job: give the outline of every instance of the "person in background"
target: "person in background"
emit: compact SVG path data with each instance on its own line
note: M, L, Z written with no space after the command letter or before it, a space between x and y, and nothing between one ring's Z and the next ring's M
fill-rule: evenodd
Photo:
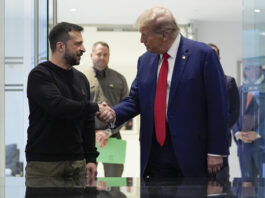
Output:
M239 116L240 102L238 88L235 79L231 76L225 75L226 87L228 94L228 106L229 106L228 110L229 116L228 122L228 126L229 134L228 132L229 138L229 147L231 147L232 138L231 131L232 128L236 122ZM223 167L220 172L217 173L216 176L219 179L228 179L229 177L229 170L228 157L224 157L223 160ZM220 55L220 51L218 47L214 44L212 43L207 44L214 49L216 52L220 61L221 58Z
M138 59L138 69L136 77L131 87L129 95L119 104L113 108L116 115L115 125L118 126L133 117L139 114L141 115L140 137L141 173L141 177L150 178L205 177L216 173L223 167L223 156L229 155L228 142L228 130L227 121L228 113L226 85L223 71L215 51L206 44L187 39L180 34L180 29L175 20L171 12L167 9L160 7L155 7L145 11L139 17L136 23L141 35L141 41L146 47L147 51Z
M105 104L99 104L90 102L90 92L89 83L84 75L71 66L79 64L81 57L85 51L82 35L83 27L71 23L61 22L52 28L49 34L49 40L52 53L50 60L39 64L31 71L28 77L27 94L30 113L29 118L28 137L26 147L26 158L27 162L26 171L26 177L44 177L48 176L55 177L96 177L97 172L96 163L96 159L98 155L95 145L95 132L94 115L102 113L111 118L112 109Z
M240 99L240 116L238 120L233 128L233 134L238 147L238 154L242 177L245 179L253 178L262 177L264 173L264 169L263 165L265 162L264 138L265 128L265 123L264 121L265 117L264 113L265 105L265 97L264 88L265 82L261 64L260 66L252 65L247 65L243 66L244 84L239 87Z
M90 56L92 60L93 67L82 71L88 79L90 83L91 101L98 103L105 101L108 105L113 106L121 102L128 94L128 88L126 80L124 76L118 72L112 69L108 66L110 56L110 52L109 45L105 42L99 41L95 43L94 42ZM100 147L103 147L107 145L108 139L109 137L114 138L121 139L120 130L121 127L114 129L108 128L108 125L101 121L96 118L96 139ZM123 164L117 164L103 163L105 177L121 177L123 170Z

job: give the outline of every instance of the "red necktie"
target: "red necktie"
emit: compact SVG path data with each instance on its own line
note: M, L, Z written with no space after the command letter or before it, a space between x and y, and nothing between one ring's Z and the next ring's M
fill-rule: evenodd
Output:
M246 106L245 104L246 109L247 109L249 105L253 98L253 93L252 92L248 92L247 97Z
M163 55L163 61L162 65L160 69L159 76L157 82L156 90L155 103L154 111L155 123L156 138L158 142L162 147L166 138L166 103L167 85L168 65L168 59L169 55L165 52Z

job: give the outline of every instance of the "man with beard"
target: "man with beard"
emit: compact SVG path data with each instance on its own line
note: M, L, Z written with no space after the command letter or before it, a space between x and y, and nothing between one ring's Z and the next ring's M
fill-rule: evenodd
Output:
M98 104L90 102L90 92L89 83L84 75L71 66L79 64L81 57L85 50L81 33L84 29L77 25L63 22L56 25L49 34L49 38L52 54L50 61L41 63L30 72L28 79L27 93L30 113L29 117L28 138L26 148L26 157L27 161L26 172L26 177L47 176L72 177L95 177L97 173L96 164L96 158L98 155L95 145L95 134L94 115L106 112L106 110L111 111L109 107L104 104Z

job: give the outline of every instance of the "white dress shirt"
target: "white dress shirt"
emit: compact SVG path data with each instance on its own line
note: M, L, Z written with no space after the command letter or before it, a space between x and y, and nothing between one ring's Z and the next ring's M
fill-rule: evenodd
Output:
M173 74L175 62L179 46L180 42L181 34L178 34L178 35L168 51L167 52L169 56L168 61L168 70L167 83L166 106L166 111L167 113L168 102L170 89L172 76ZM158 80L159 72L160 70L162 65L163 59L163 54L160 54L160 58L158 66L157 78Z

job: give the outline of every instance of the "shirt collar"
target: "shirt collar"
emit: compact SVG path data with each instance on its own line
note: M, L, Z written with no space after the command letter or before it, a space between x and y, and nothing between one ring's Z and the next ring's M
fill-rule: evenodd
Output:
M262 83L264 79L264 75L263 75L254 83L257 84L261 84Z
M106 75L107 69L108 71L108 66L103 70L101 71L97 70L94 66L93 68L95 73L95 77L99 77L104 78Z
M179 33L176 38L175 40L167 52L169 54L170 58L174 58L174 59L176 58L179 46L181 37L181 34ZM163 54L160 54L160 58L162 59L163 58Z
M265 77L263 76L265 75L261 75L254 83L251 84L256 85L257 85L262 83ZM244 84L250 84L249 80L245 79L244 82Z

